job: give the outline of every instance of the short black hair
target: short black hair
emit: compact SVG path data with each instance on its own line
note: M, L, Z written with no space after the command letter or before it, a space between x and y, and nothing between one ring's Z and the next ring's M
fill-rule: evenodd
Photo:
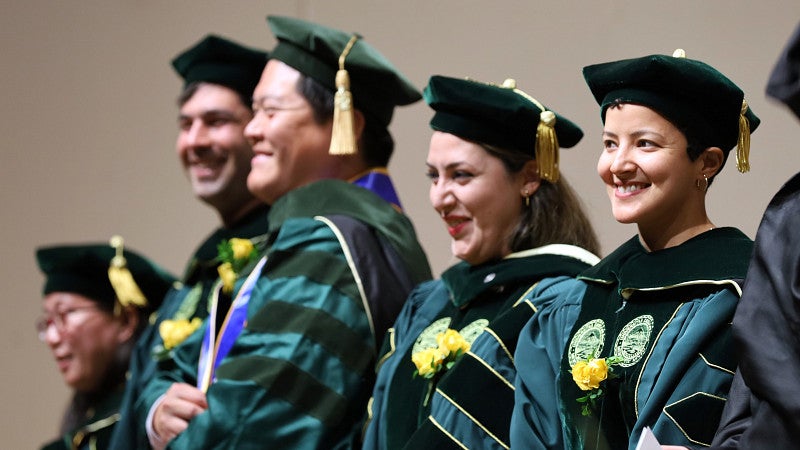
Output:
M360 149L365 163L370 167L384 167L388 164L394 149L394 141L387 129L373 121L365 114L365 126L361 141L362 145ZM314 79L301 73L297 85L297 92L307 100L312 109L315 121L319 124L327 123L333 119L334 99L334 93Z

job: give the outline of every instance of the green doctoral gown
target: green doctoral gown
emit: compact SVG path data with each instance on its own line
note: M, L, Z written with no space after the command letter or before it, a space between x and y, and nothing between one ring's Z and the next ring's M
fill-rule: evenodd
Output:
M520 329L534 313L547 306L550 300L576 282L573 277L597 261L597 257L580 248L567 245L552 245L508 255L500 261L474 266L462 262L444 272L441 279L421 285L412 295L385 340L370 408L371 416L365 435L364 449L413 449L508 448L508 429L513 403L513 383L516 371L512 356ZM471 346L455 365L430 379L413 376L416 368L411 355L428 347L436 347L436 335L448 329L457 330Z
M678 246L647 253L636 236L579 277L583 285L555 302L548 317L533 317L520 336L516 354L518 369L514 412L511 427L512 448L634 449L644 427L650 427L661 444L701 448L710 444L720 418L736 366L736 357L732 339L731 324L752 250L752 241L735 228L719 228L701 234ZM573 379L571 370L575 363L593 358L617 358L610 376L599 384L600 394L591 402L583 398L593 392L581 390Z
M88 411L87 416L78 427L56 440L44 445L41 450L102 450L111 449L110 440L120 417L119 411L123 393L121 385L120 388L103 397Z
M172 358L171 350L164 349L162 339L159 333L159 325L165 320L179 317L190 321L194 316L204 320L208 314L208 298L212 288L218 279L217 266L217 247L219 243L232 238L242 238L251 239L265 234L268 228L268 218L269 207L262 206L247 215L231 227L217 229L198 247L187 266L181 283L168 292L161 306L151 317L151 324L142 332L131 358L128 380L120 412L121 416L113 434L110 448L117 450L136 450L150 447L145 436L142 432L145 424L138 421L134 411L134 405L146 384L154 375L158 361Z
M246 321L226 356L222 359L207 393L208 409L190 421L188 428L168 444L169 449L320 449L357 448L366 404L373 385L377 337L382 335L395 318L412 287L430 277L429 266L409 220L388 203L366 189L336 180L323 180L294 190L277 200L270 213L265 265L258 274L246 307ZM136 409L143 422L153 404L174 381L196 384L199 352L204 333L195 333L176 349L174 359L161 365L154 380L147 386ZM232 295L239 300L243 283L240 279Z

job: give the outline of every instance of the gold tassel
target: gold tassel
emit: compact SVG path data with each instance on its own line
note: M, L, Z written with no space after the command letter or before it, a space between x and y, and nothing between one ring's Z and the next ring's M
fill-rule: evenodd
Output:
M747 173L750 169L749 157L750 145L750 129L749 122L745 115L745 114L748 109L747 101L743 100L741 111L739 118L739 132L736 155L737 163L737 169L742 173Z
M130 306L143 307L147 306L147 300L134 280L132 275L126 266L127 262L123 254L123 239L119 236L113 236L110 241L110 245L115 249L116 254L112 259L108 271L108 276L111 284L116 294L118 302L121 306L126 307ZM115 307L115 314L119 313L119 309Z
M357 40L359 36L353 35L339 58L339 69L337 72L335 82L337 89L334 98L334 110L331 141L329 150L329 154L336 155L351 155L357 153L357 146L355 140L355 136L353 112L353 104L352 95L350 91L350 81L348 72L344 67L344 60Z
M543 104L525 92L516 88L516 83L514 79L507 79L503 82L502 87L511 89L519 95L525 98L541 110L540 116L540 120L537 126L535 149L535 158L538 164L538 170L540 177L552 183L558 182L560 176L558 167L559 163L559 144L555 130L556 116L552 111L547 110Z
M542 178L552 183L558 182L559 177L559 171L558 167L559 161L559 146L557 136L554 129L556 118L555 114L551 111L546 110L541 112L540 117L540 121L537 128L535 151L535 157L538 163L539 173Z

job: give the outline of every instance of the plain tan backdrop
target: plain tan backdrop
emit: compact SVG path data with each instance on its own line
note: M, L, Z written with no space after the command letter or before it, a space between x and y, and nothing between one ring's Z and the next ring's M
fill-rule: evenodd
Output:
M4 4L0 30L3 147L0 159L2 223L2 283L6 290L0 322L2 347L3 449L31 449L55 435L68 394L45 346L37 341L32 324L40 311L41 276L34 262L34 248L45 244L107 240L113 233L123 234L129 246L147 254L178 274L198 242L218 223L212 211L194 199L173 151L176 132L176 96L182 84L169 65L170 58L212 31L250 45L270 49L274 42L264 20L267 14L293 15L361 34L406 73L421 90L432 73L498 82L516 77L519 87L581 125L587 135L576 148L562 152L562 170L583 198L607 252L635 233L635 227L617 224L610 215L608 199L594 168L600 149L601 125L597 108L580 75L583 65L684 48L689 57L706 61L729 76L746 92L748 101L764 122L752 138L751 172L742 176L730 162L709 193L710 215L715 224L738 226L752 238L769 197L800 167L800 125L786 109L764 97L765 81L779 52L800 17L798 0L558 1L317 1L103 0L61 1L27 0ZM391 168L408 214L412 217L437 275L451 263L448 235L428 204L424 162L428 144L430 111L422 102L397 111L391 128L398 144Z

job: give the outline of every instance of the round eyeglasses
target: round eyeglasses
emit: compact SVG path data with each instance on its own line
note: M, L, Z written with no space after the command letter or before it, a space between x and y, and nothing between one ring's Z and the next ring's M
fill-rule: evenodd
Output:
M59 334L63 334L68 329L77 325L74 318L76 313L93 309L97 311L98 307L94 305L88 305L76 307L68 308L61 311L57 311L51 314L45 314L36 321L35 326L39 340L43 342L46 342L47 333L51 325L54 325Z

